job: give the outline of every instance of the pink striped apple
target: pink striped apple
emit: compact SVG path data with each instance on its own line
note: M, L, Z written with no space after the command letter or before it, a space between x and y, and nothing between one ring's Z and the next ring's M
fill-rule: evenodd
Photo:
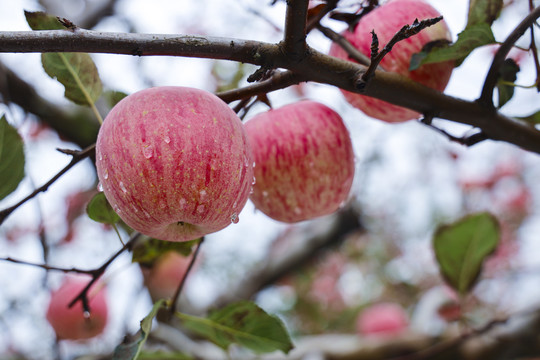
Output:
M362 53L369 57L372 38L371 31L374 30L378 37L380 49L387 44L394 34L398 32L401 27L412 24L416 19L421 20L440 16L437 10L423 0L390 0L362 17L353 32L346 30L342 34L348 41ZM412 54L420 52L427 43L437 40L452 40L449 30L444 20L436 24L405 40L398 42L388 54L381 61L380 66L387 71L398 73L424 85L440 91L444 90L450 78L455 63L451 61L423 65L414 71L408 70ZM402 122L420 117L417 112L385 102L381 100L345 91L342 91L346 99L350 104L364 112L368 116L391 123ZM351 60L346 52L337 44L333 43L328 54L342 59Z
M312 101L302 101L256 115L244 125L253 149L255 164L255 183L250 198L256 207L268 216L276 220L291 223L326 215L336 211L346 200L350 191L354 174L354 154L348 131L338 113L325 105Z
M253 180L252 157L246 134L240 119L224 102L210 92L186 87L156 87L137 92L123 99L109 113L100 129L96 145L97 171L105 196L123 221L135 230L154 238L171 241L188 241L222 229L234 222L247 201Z
M102 284L98 283L93 285L88 294L90 310L90 314L85 316L82 305L80 301L70 308L68 306L71 301L85 288L90 280L90 278L74 277L66 277L64 281L58 289L52 292L46 315L48 321L54 330L58 339L73 340L80 340L92 338L102 333L107 323L108 317L108 305L106 299L106 291Z

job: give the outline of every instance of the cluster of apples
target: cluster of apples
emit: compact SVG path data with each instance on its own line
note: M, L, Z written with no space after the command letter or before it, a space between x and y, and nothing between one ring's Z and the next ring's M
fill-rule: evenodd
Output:
M259 210L275 220L292 223L330 214L344 204L351 188L355 169L351 139L340 115L324 104L312 101L302 101L256 115L245 123L218 97L208 92L193 88L165 86L142 90L124 98L110 111L101 127L96 144L96 162L98 177L106 197L120 217L127 225L148 236L167 241L188 241L220 230L238 221L238 216L249 197ZM439 13L423 0L391 0L364 16L353 31L346 30L342 35L360 51L369 57L372 30L376 31L380 44L384 44L403 26L416 20L437 17ZM432 88L443 91L449 79L453 63L426 64L414 71L409 71L410 56L431 41L450 38L448 26L442 21L417 35L398 43L380 64L386 71L396 72ZM343 91L344 96L351 104L370 116L388 122L400 122L416 118L418 113L376 99ZM94 336L97 330L80 335L72 330L68 333L57 330L60 338ZM334 43L329 54L350 61L346 52ZM68 325L56 325L53 314L49 319L55 330ZM88 324L79 308L82 327ZM50 314L59 313L58 309L50 310Z

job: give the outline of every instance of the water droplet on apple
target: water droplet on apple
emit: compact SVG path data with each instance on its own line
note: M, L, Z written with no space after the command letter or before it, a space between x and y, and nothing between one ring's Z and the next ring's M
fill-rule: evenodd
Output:
M203 205L199 205L197 208L197 212L200 214L204 212L205 210L205 206Z
M294 212L295 214L300 215L302 212L303 211L299 208L301 207L295 207Z
M252 167L255 168L256 164L257 163L253 162Z
M103 159L103 157L101 153L99 155L99 160L102 161Z
M153 157L153 148L150 146L147 146L143 147L143 154L146 159L149 159Z
M127 190L123 182L121 180L119 183L119 186L123 193L127 193Z
M104 175L103 176L106 181L109 177L109 174L107 169L106 168Z
M255 176L253 176L252 183L250 184L255 185L256 184L256 180Z
M120 214L122 212L118 206L119 205L114 205L113 210L118 214Z
M269 194L268 191L262 191L262 196L264 197L268 197Z
M187 201L183 198L181 199L180 199L179 203L180 209L184 209L187 203Z
M100 192L103 192L103 185L100 181L97 186L97 190Z
M199 195L199 201L204 202L207 198L207 192L205 190L201 190L199 193L200 197Z
M171 141L170 137L166 135L165 135L164 139L165 143L169 144Z
M235 224L237 224L239 222L239 218L237 214L238 213L233 213L231 216L231 222Z
M83 317L86 319L90 319L91 315L89 311L84 311L83 313Z

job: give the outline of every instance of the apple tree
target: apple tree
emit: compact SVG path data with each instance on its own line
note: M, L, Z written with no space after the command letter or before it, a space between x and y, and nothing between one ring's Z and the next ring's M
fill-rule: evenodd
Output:
M540 142L540 61L537 43L540 7L537 1L337 0L150 2L110 0L42 0L0 5L0 285L0 354L7 359L528 359L539 356L540 307L537 300L538 254L538 185Z

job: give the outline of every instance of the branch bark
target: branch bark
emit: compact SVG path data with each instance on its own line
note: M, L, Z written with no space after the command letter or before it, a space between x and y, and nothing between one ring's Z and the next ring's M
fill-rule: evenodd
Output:
M503 115L492 108L487 108L477 102L467 101L448 96L413 81L398 74L378 71L363 90L357 89L356 85L360 80L367 67L351 62L337 59L308 48L305 57L299 61L293 61L284 54L280 45L260 42L214 37L165 35L155 34L106 33L78 29L74 31L59 30L28 32L0 32L0 52L74 52L107 53L138 55L160 55L223 59L248 63L271 68L282 68L290 70L305 80L333 85L348 91L359 93L412 109L424 114L445 119L479 128L491 139L509 142L533 152L540 153L540 132L529 125Z
M306 45L306 35L308 0L287 0L287 7L285 23L285 31L283 45L284 52L294 61L300 60L304 55L307 48Z

